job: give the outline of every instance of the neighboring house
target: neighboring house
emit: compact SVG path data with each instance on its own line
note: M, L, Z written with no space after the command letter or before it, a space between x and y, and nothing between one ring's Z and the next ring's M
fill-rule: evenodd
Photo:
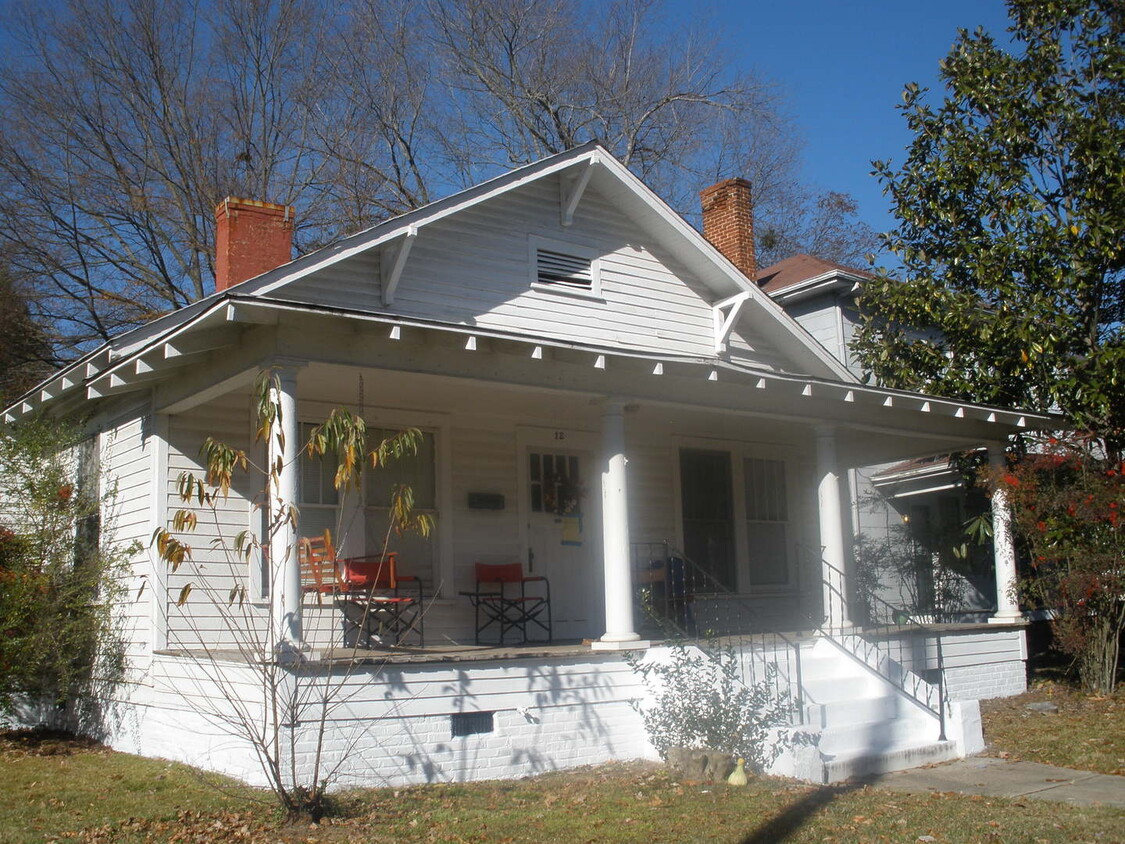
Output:
M852 626L847 470L982 445L997 455L1011 432L1054 424L1047 417L865 385L746 277L751 239L748 185L732 179L704 192L704 226L712 245L601 147L588 144L529 165L289 262L292 208L231 199L218 207L217 293L113 340L60 371L4 411L7 424L39 411L92 413L103 465L118 487L117 537L145 543L179 505L176 482L182 471L201 472L200 445L210 435L253 453L252 384L264 367L278 371L287 447L278 487L297 491L302 536L343 519L347 554L379 551L387 504L375 487L345 513L314 462L294 457L304 426L343 404L381 430L415 425L425 433L424 448L408 469L418 502L437 522L434 537L400 544L401 571L421 578L428 596L425 650L388 652L354 669L346 681L347 711L329 725L324 751L341 762L341 784L501 777L652 753L632 704L641 688L624 652L648 647L636 619L656 563L671 571L662 542L683 548L712 586L678 598L704 628L703 611L748 606L799 637L737 639L746 665L780 664L799 728L817 734L820 743L780 758L774 770L824 780L976 752L981 743L973 699L1023 682L1023 634L1017 607L1003 598L991 625L963 625L920 636L904 630L896 664ZM105 739L113 746L260 780L250 749L191 705L245 674L245 663L192 659L203 646L213 658L232 645L231 627L201 600L175 601L193 573L170 571L149 552L133 560L130 604L121 608L130 635L130 681L106 707ZM249 600L234 620L274 634L278 650L298 651L328 676L340 668L319 658L340 643L340 611L303 593L297 556L288 537L268 566L258 554L235 568L210 545L219 533L261 527L251 488L239 482L220 503L220 529L202 523L192 542L210 589L245 587ZM473 647L474 617L468 599L477 563L521 563L550 579L556 646L506 650ZM1016 575L1010 544L998 543L996 577L1004 596ZM943 641L951 707L922 678L935 678L938 641ZM467 736L457 718L472 712L489 713ZM239 704L253 714L265 706L249 686Z
M991 551L967 540L964 527L969 519L987 510L989 504L981 490L967 486L949 454L944 453L888 464L850 469L848 474L855 556L868 584L880 586L879 594L892 603L923 616L937 615L958 620L985 620L997 607ZM860 318L856 299L865 281L873 277L871 273L808 255L796 255L758 272L759 287L856 375L863 376L862 369L850 347Z

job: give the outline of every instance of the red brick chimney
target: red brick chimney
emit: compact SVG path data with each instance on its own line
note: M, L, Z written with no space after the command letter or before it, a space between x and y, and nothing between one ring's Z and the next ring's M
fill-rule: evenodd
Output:
M290 206L232 197L228 197L215 208L216 234L215 286L218 292L289 262L292 258L292 248L294 209Z
M742 178L731 178L718 183L700 192L704 237L751 280L756 280L757 266L755 250L751 184Z

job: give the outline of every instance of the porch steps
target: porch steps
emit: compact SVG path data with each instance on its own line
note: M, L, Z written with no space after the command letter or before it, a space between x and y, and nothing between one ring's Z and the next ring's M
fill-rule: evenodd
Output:
M948 741L942 742L937 741L929 743L875 754L858 754L847 756L840 756L824 761L824 776L823 783L828 784L855 778L899 771L952 760L962 757L955 742Z
M804 697L804 733L814 735L820 763L804 769L803 776L829 784L853 777L884 773L957 758L960 754L956 742L939 740L940 724L937 716L903 693L891 678L902 677L902 668L883 659L881 664L873 665L874 655L862 648L863 640L853 636L857 654L845 653L839 644L821 637L812 647L802 650L802 690ZM910 674L909 681L924 682Z

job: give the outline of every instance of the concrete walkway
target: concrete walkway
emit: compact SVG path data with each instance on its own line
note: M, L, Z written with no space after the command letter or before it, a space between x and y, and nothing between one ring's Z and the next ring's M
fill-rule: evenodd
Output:
M986 757L973 757L928 767L890 773L871 778L868 782L874 786L909 792L957 792L977 795L1052 801L1081 805L1100 805L1125 808L1125 777L1100 774L1034 763Z

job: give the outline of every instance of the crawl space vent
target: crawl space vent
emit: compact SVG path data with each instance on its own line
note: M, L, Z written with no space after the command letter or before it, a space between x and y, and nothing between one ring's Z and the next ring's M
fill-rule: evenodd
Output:
M453 738L462 737L477 734L490 733L494 731L494 725L493 712L473 712L455 713L451 715L451 734Z

